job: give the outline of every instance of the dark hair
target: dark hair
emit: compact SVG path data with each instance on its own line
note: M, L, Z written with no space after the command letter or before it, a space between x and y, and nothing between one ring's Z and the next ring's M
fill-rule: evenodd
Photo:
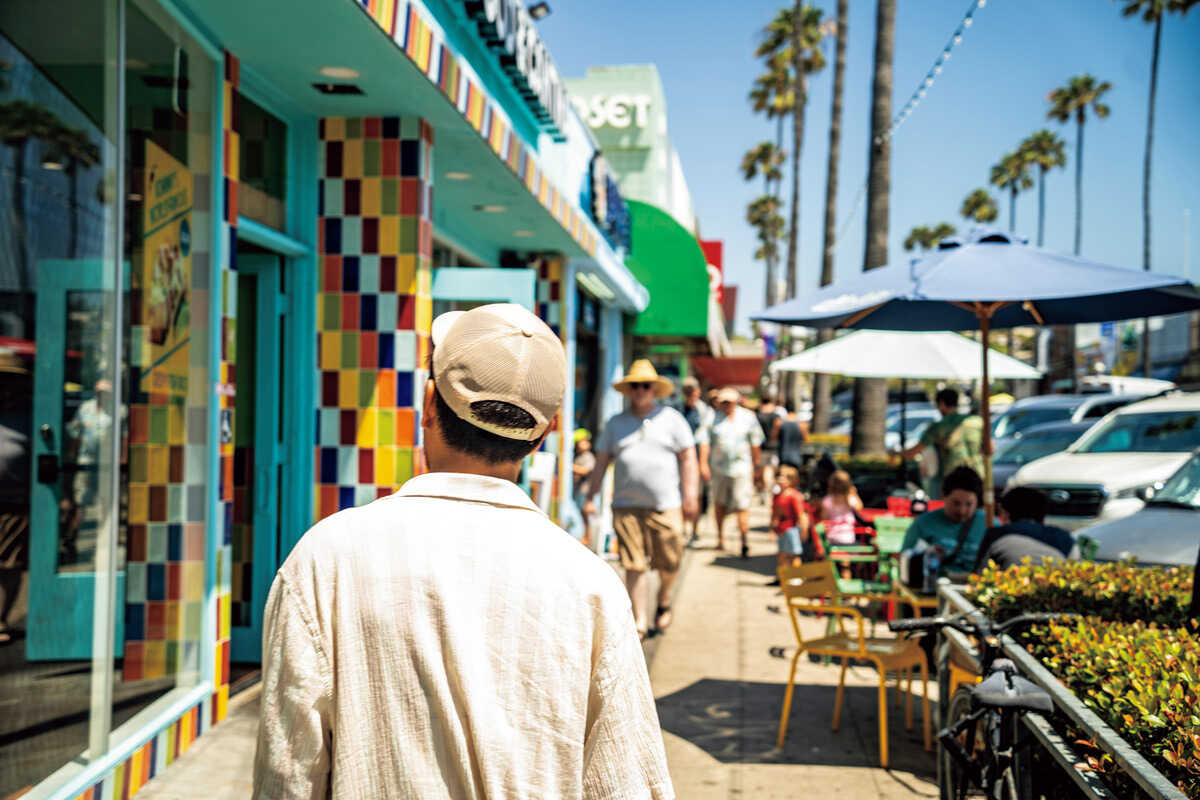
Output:
M1009 515L1012 521L1025 520L1032 520L1040 523L1044 520L1049 508L1049 501L1047 496L1043 491L1030 487L1016 487L1006 492L1000 500L1000 505Z
M958 391L952 388L945 388L940 390L936 393L935 400L937 404L945 405L953 408L957 408L959 401L959 395Z
M942 479L942 496L945 497L955 490L965 490L974 494L981 500L983 491L983 482L977 473L969 467L959 466L949 473Z
M507 438L482 429L459 417L443 399L435 384L435 399L437 424L444 440L451 448L471 455L492 464L518 462L537 448L539 440L528 441ZM501 426L516 428L534 428L537 421L525 410L501 401L476 401L471 404L471 410L484 421Z

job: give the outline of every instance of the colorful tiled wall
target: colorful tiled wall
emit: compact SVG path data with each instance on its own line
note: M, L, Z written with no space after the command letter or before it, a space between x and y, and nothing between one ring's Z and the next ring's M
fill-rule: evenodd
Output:
M433 128L424 120L407 117L323 118L319 126L321 142L318 245L321 260L317 340L318 356L314 516L318 519L387 494L420 470L420 397L425 383L432 309L432 190Z
M208 730L200 704L187 710L177 719L136 750L109 774L75 798L75 800L127 800L132 797L151 779L186 751L203 730Z
M500 160L515 174L585 252L595 254L598 244L597 235L582 212L548 178L537 162L534 152L514 130L508 117L471 74L470 68L442 40L417 4L406 0L358 0L362 7L408 57L442 92L486 142Z
M224 245L225 262L220 283L222 294L219 399L220 434L219 439L219 488L218 517L209 527L220 539L216 548L215 581L216 602L209 612L215 615L214 682L215 690L211 699L211 722L215 724L226 717L229 692L230 640L231 634L233 505L234 493L234 449L236 373L237 248L239 146L237 103L239 80L239 60L226 51L224 64L222 133L223 137L223 177L224 218L220 228L226 237Z

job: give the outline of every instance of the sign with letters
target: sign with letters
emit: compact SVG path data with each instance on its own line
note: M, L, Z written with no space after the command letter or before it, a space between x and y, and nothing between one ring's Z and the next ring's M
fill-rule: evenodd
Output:
M565 128L566 92L556 67L538 33L534 21L520 0L464 0L464 6L468 15L475 20L480 34L498 56L500 66L508 75L538 120L555 134L560 136Z
M651 100L650 96L643 94L629 94L617 93L612 95L598 94L588 98L574 97L570 99L582 119L593 129L608 126L620 129L625 129L631 126L641 129L646 128Z

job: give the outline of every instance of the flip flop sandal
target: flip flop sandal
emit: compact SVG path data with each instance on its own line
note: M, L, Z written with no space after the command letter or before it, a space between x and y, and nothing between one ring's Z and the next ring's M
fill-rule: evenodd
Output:
M643 630L639 629L638 631L639 641L644 642L649 636L649 630Z
M671 606L659 606L656 611L656 628L660 634L664 632L669 628L673 621L673 615ZM665 614L667 617L667 621L665 625L660 622Z

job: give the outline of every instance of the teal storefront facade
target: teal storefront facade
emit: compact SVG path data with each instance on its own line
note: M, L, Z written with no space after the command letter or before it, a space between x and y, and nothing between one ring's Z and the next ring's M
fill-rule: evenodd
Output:
M601 366L587 391L566 394L561 432L529 467L529 490L556 519L568 509L571 425L615 403L606 383L622 361L622 320L647 308L648 291L624 265L628 242L593 205L595 142L579 119L527 12L516 2L498 16L464 3L375 0L269 0L252 6L159 0L68 0L66 8L19 1L0 9L0 445L0 701L18 710L0 723L0 796L128 798L226 714L230 694L254 675L262 629L262 610L275 568L316 519L389 493L423 468L419 411L432 317L444 310L502 300L526 304L558 331L574 364L578 337Z

